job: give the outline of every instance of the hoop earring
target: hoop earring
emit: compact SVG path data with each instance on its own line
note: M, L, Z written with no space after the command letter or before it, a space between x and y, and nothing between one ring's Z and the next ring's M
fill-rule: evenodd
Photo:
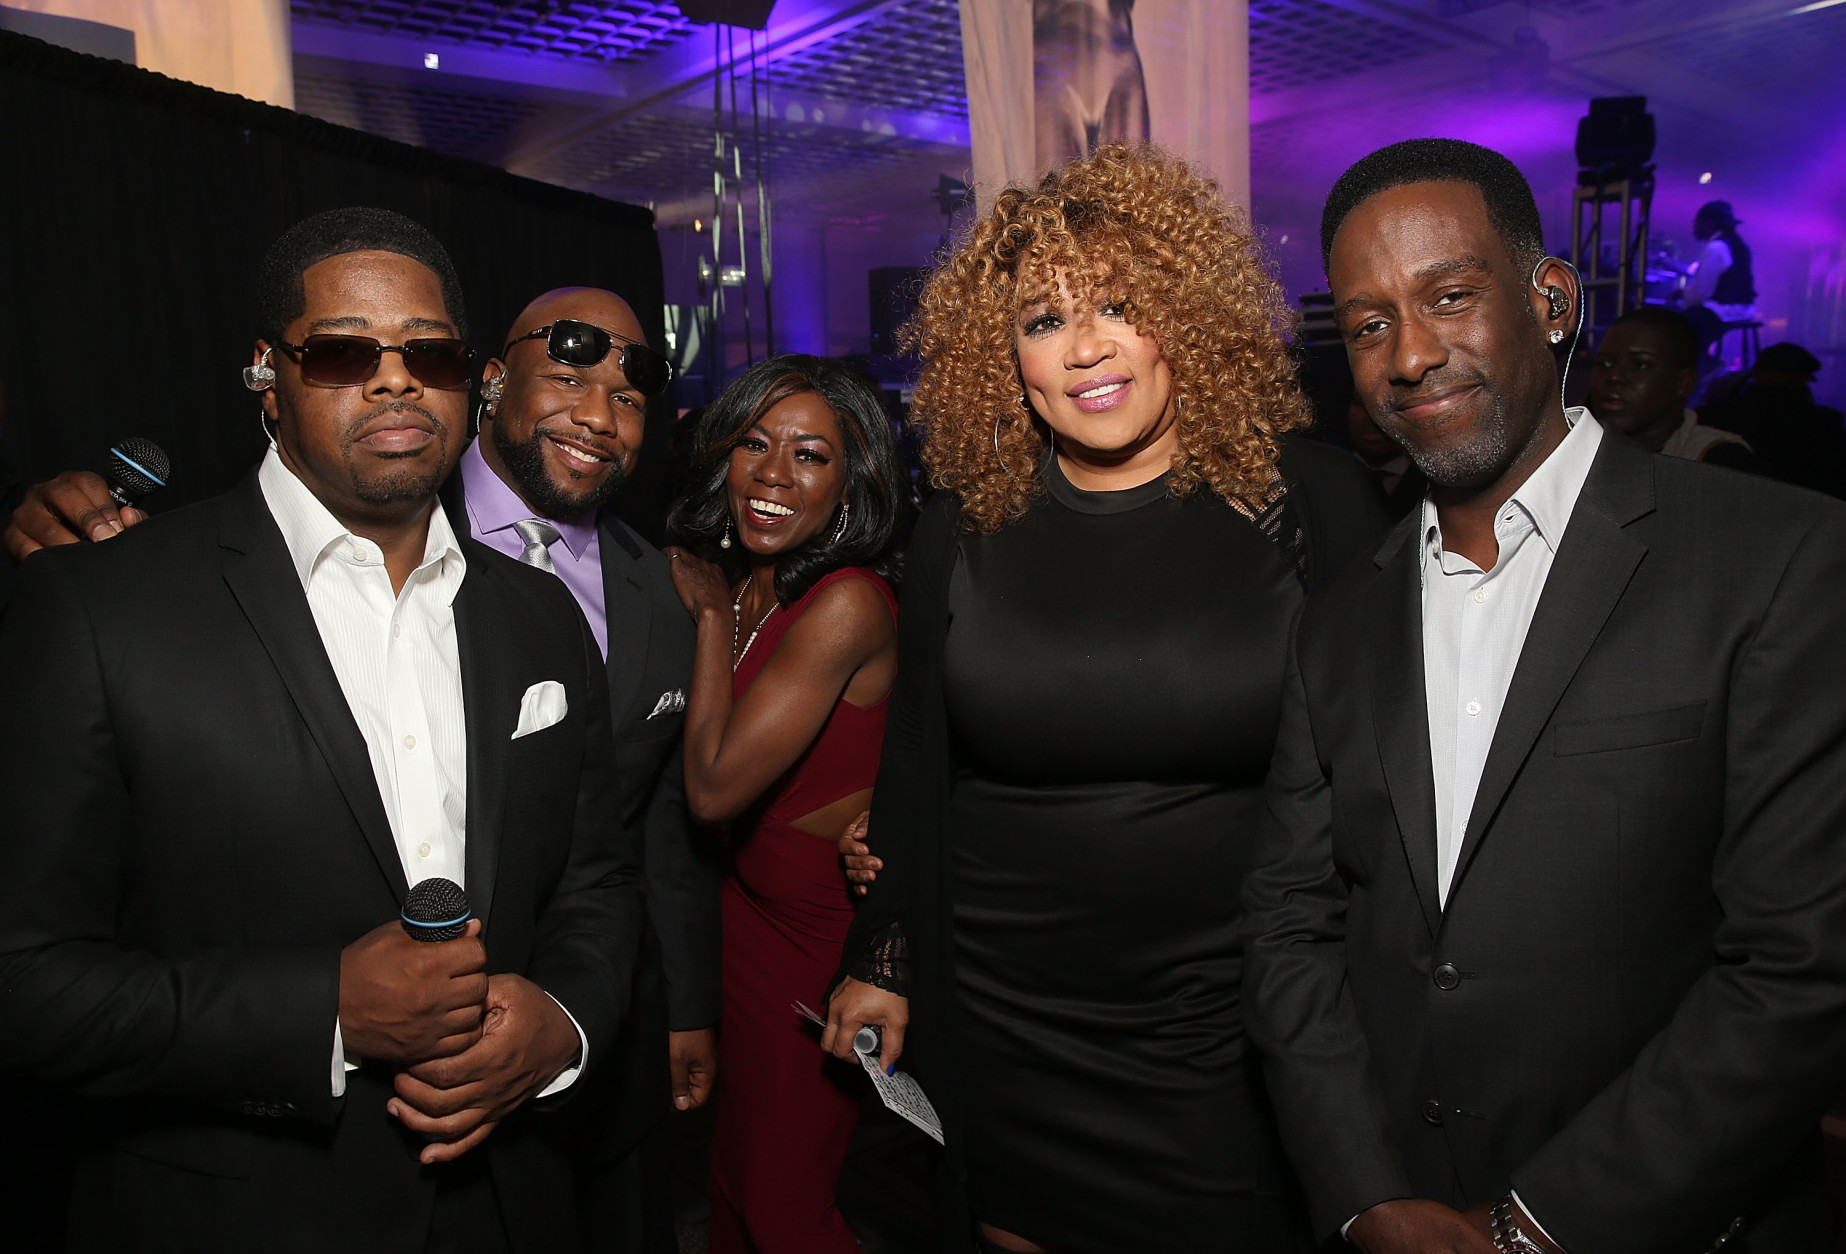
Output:
M731 529L732 525L731 520L727 514L724 529L720 542L720 548L729 550L732 546Z
M1002 419L997 416L993 431L993 446L997 459L1004 463L1004 460L999 447L998 438Z
M846 531L849 513L849 504L842 499L838 522L829 540L829 545L837 545Z

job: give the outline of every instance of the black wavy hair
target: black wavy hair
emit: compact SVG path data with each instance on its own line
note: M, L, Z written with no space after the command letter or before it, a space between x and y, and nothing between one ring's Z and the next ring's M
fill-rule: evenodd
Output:
M805 354L773 355L745 371L701 415L693 432L689 485L668 516L668 539L718 562L733 582L746 574L747 558L740 546L724 550L719 542L730 518L726 487L731 452L741 437L775 405L798 394L815 393L829 405L841 427L846 481L842 501L850 507L845 532L833 542L834 520L830 519L808 542L781 558L775 570L775 592L779 604L794 603L828 572L850 565L869 567L896 588L901 572L901 543L909 508L908 484L897 454L890 422L873 382L842 362Z
M1678 312L1661 306L1643 305L1617 318L1609 330L1625 324L1655 327L1664 332L1674 365L1680 368L1697 368L1700 351L1698 330L1690 320Z
M258 267L256 290L260 337L272 344L282 341L284 329L306 309L303 272L320 261L357 251L384 251L408 257L427 266L439 279L445 309L462 339L467 337L466 313L459 276L445 248L426 227L394 211L367 207L346 207L315 214L294 224L269 247Z
M1404 141L1384 147L1359 160L1342 174L1327 197L1321 221L1322 266L1329 267L1331 250L1337 230L1352 210L1375 194L1400 186L1420 182L1460 182L1474 185L1483 197L1489 220L1506 245L1514 261L1523 268L1534 266L1545 254L1541 219L1529 183L1509 158L1493 150L1460 140L1431 138Z

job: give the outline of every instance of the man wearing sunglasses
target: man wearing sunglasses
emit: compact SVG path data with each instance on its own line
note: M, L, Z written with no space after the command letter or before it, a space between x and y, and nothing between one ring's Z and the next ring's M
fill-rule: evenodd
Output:
M581 613L557 582L457 533L435 496L463 450L470 371L458 281L443 248L417 224L380 210L338 210L298 223L270 249L258 279L263 330L246 375L274 441L260 468L230 493L137 526L110 545L70 545L26 563L0 634L0 1026L0 1069L92 1099L72 1200L68 1247L81 1252L145 1248L393 1251L468 1254L575 1247L572 1167L543 1110L614 1056L641 949L642 891L618 793L604 663ZM441 876L465 887L473 915L457 938L420 943L400 919L410 884Z
M627 303L608 290L568 288L542 294L521 312L484 369L480 433L442 494L456 527L513 557L551 569L575 595L606 657L623 817L638 835L650 926L632 1013L610 1063L588 1076L562 1116L572 1127L585 1250L637 1254L675 1251L666 1172L664 1116L669 1104L686 1111L705 1103L716 1071L720 856L693 839L685 807L680 747L696 635L674 591L665 558L606 509L642 446L645 408L671 382L671 365L645 343L641 326Z

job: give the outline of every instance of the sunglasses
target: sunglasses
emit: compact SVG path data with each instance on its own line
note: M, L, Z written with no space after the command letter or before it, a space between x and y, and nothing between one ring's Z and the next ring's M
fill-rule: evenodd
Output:
M376 374L384 351L400 353L406 370L426 387L445 389L464 387L472 381L474 352L462 340L446 338L412 339L401 345L385 345L370 337L335 334L308 335L301 345L278 342L277 347L297 358L305 382L330 387L361 386Z
M627 382L646 397L656 397L664 391L674 376L673 366L666 357L644 343L615 335L595 325L571 319L561 319L508 342L502 353L503 359L515 344L544 337L548 356L559 363L579 368L595 366L604 360L618 341L622 344L619 366Z

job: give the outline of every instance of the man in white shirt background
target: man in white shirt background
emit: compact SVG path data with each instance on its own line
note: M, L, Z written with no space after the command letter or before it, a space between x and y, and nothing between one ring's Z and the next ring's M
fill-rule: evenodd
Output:
M0 1066L84 1096L94 1114L73 1190L70 1248L478 1251L572 1248L575 1230L568 1163L522 1105L565 1092L619 1034L640 942L640 889L616 794L603 657L566 588L453 532L434 495L463 449L470 368L458 281L442 247L414 222L381 211L341 210L307 219L277 240L259 274L263 329L246 376L274 433L263 467L230 493L139 526L112 545L66 547L31 559L0 632L0 958ZM476 920L462 939L412 942L397 919L408 885L438 874L465 887Z
M1580 288L1570 267L1546 254L1530 186L1504 156L1457 140L1416 140L1379 150L1341 176L1323 214L1323 252L1359 396L1430 480L1429 495L1376 554L1311 597L1295 632L1264 832L1245 886L1248 1021L1319 1238L1340 1236L1367 1253L1561 1251L1573 1254L1827 1249L1832 1219L1821 1176L1820 1118L1840 1086L1846 1025L1846 793L1846 654L1846 508L1814 494L1648 452L1561 400L1556 357L1579 329Z

